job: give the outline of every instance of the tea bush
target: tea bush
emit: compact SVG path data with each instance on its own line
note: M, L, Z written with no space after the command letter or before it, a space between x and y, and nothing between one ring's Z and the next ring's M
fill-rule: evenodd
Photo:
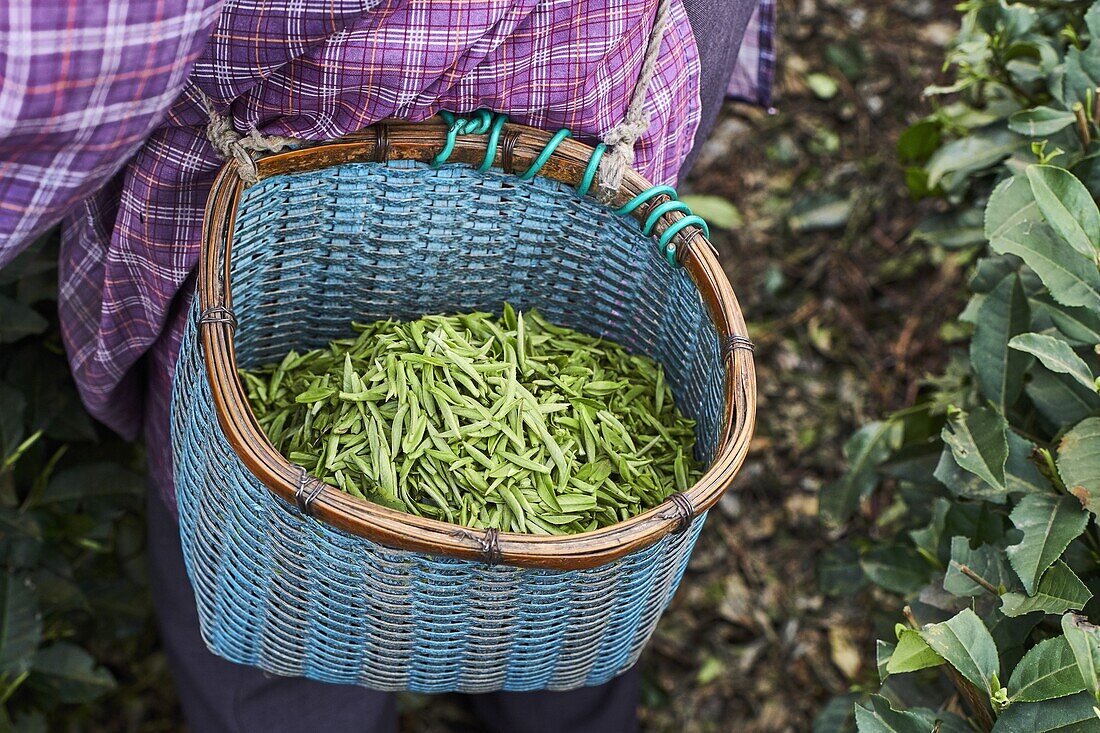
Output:
M972 262L971 297L958 319L966 340L943 373L929 380L918 404L858 430L845 445L849 471L822 492L821 509L825 523L862 532L822 566L822 578L835 593L868 582L906 601L894 632L878 642L878 670L883 690L857 705L854 718L860 733L1100 731L1100 630L1087 620L1098 611L1093 593L1100 591L1100 394L1100 213L1095 202L1100 183L1100 2L1004 2L977 0L961 4L963 25L946 58L955 83L929 89L936 111L907 129L897 144L912 195L943 200L942 210L920 223L913 235L943 256ZM827 708L817 724L823 730L850 713L849 702Z
M56 240L38 244L0 272L0 566L0 731L123 730L144 720L147 707L163 703L163 696L148 693L167 684L162 657L151 654L155 646L143 555L145 542L140 457L135 450L95 425L83 410L73 385L56 326Z

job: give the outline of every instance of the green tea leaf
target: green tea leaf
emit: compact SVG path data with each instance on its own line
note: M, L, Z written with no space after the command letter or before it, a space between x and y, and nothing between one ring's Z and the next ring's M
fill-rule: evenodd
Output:
M1050 371L1040 364L1033 366L1030 374L1031 380L1025 384L1025 394L1030 398L1041 415L1056 425L1072 425L1090 416L1100 409L1100 397L1094 390L1086 389L1070 377Z
M1009 432L1008 436L1009 448L1009 455L1006 465L1006 485L1009 491L1022 493L1035 492L1048 492L1052 488L1049 480L1041 474L1031 457L1036 447L1033 443L1013 432Z
M1012 522L1023 534L1022 542L1007 547L1006 552L1010 562L1029 594L1035 594L1037 582L1044 572L1062 555L1069 543L1083 532L1088 520L1088 514L1071 497L1042 494L1028 494L1022 498L1010 515Z
M48 321L30 306L15 300L0 293L0 343L13 342L24 337L41 333L48 327Z
M1009 341L1018 334L1026 332L1030 325L1030 314L1026 297L1017 274L1013 272L1002 280L983 300L974 322L974 331L970 348L970 361L982 393L1002 413L1014 404L1022 390L1024 373L1030 361L1027 355L1018 350L1008 348Z
M948 143L940 148L931 156L926 167L928 174L928 185L932 189L945 178L960 178L994 165L1026 145L1027 140L1004 128L988 128ZM945 181L945 186L950 187L951 181Z
M683 195L679 199L690 208L692 212L707 221L712 227L730 230L740 227L743 223L743 219L737 207L728 200L719 196L698 194L700 195Z
M3 465L5 459L13 453L23 440L25 433L23 422L25 406L25 399L19 391L5 384L0 383L0 465Z
M1100 417L1091 417L1080 422L1065 434L1059 443L1056 462L1059 473L1068 491L1080 501L1082 506L1094 514L1100 514Z
M37 648L41 634L41 622L38 615L38 607L34 592L26 580L16 577L6 570L0 578L0 678L14 678L24 673L30 666L32 658Z
M944 579L943 586L946 591L958 596L976 596L989 591L963 572L960 568L965 568L994 588L1011 588L1016 582L1015 576L1005 560L1003 551L999 548L988 545L982 545L972 550L966 537L956 536L951 540L951 558Z
M896 644L887 642L879 638L876 642L876 667L879 677L880 684L885 682L889 675L887 667L890 659L896 649Z
M800 199L792 206L787 225L795 232L829 231L843 228L850 218L854 207L852 202L849 198L827 193L825 194L810 194Z
M992 677L998 673L999 663L996 646L986 627L978 616L971 609L966 609L945 622L925 626L919 633L929 646L979 689L992 694Z
M933 476L957 496L1000 504L1007 502L1008 496L1005 490L992 486L987 482L970 472L965 470L958 465L954 457L950 446L944 445L938 462L934 470Z
M973 733L973 728L966 719L945 710L934 710L926 708L912 708L911 710L918 715L928 724L933 726L932 733Z
M1081 357L1077 355L1065 341L1046 334L1027 333L1012 337L1008 344L1011 349L1031 354L1038 358L1047 369L1054 372L1067 374L1088 389L1095 389L1093 376L1088 366Z
M897 145L898 157L904 162L923 161L933 154L940 145L941 141L941 126L936 120L926 119L912 124L899 135Z
M334 387L324 387L318 386L306 390L296 396L294 401L300 404L306 404L320 402L329 398L337 394L338 390Z
M968 414L960 411L951 416L941 434L942 439L951 449L953 457L959 466L979 477L995 488L1005 489L1005 466L1008 456L1007 424L1002 416L989 408L977 408Z
M1062 239L1082 255L1094 259L1100 252L1100 211L1085 186L1069 171L1055 166L1045 165L1030 165L1026 171L1033 195L1046 221Z
M1016 592L1005 593L1001 598L1001 610L1006 616L1015 617L1038 611L1048 614L1062 614L1070 610L1080 610L1093 595L1070 568L1061 559L1052 565L1043 575L1034 594L1029 596Z
M997 607L993 607L982 617L1002 654L1009 654L1012 660L1019 656L1015 654L1029 644L1029 637L1039 623L1043 621L1042 614L1033 613L1017 616L1007 616Z
M10 386L21 392L26 402L26 425L29 432L43 430L46 436L63 441L95 441L97 436L92 422L82 405L65 358L48 353L41 344L30 343L15 352L9 364L5 379Z
M912 231L909 237L914 241L923 241L949 249L959 249L985 243L982 213L979 209L970 208L961 210L932 214L922 219Z
M910 547L904 545L879 547L866 554L861 560L861 567L869 579L877 585L888 590L904 595L916 592L929 581L930 567L927 561Z
M1040 106L1030 109L1026 109L1015 113L1009 118L1008 127L1014 132L1032 137L1039 137L1051 135L1075 123L1075 117L1072 112L1044 106Z
M990 292L1007 277L1015 273L1020 274L1019 260L1010 256L993 255L980 258L976 264L969 283L971 291L976 294L985 294ZM987 241L983 231L983 242Z
M859 733L932 733L934 726L917 714L906 711L894 711L886 699L878 695L872 695L865 705L857 705L855 709L857 728Z
M986 206L986 237L991 243L1006 236L1016 229L1030 230L1035 225L1042 222L1043 216L1031 191L1031 185L1023 176L1014 176L1003 180L993 191Z
M94 497L129 495L141 497L145 486L145 480L143 476L119 464L110 462L83 463L61 471L52 477L42 492L28 502L28 507L40 507L63 502L84 500Z
M1036 702L1076 694L1086 688L1073 654L1065 637L1054 637L1043 641L1031 648L1017 664L1008 683L1009 697L1010 702Z
M106 668L96 666L95 661L84 649L66 642L60 642L41 650L34 657L29 683L62 703L76 703L89 702L112 690L115 686L114 678Z
M1002 712L993 728L991 733L1097 733L1100 729L1100 721L1093 709L1095 701L1086 693L1079 693L1075 695L1041 703L1020 703L1012 705Z
M49 733L49 728L45 716L38 712L34 712L18 716L15 721L13 733ZM0 717L0 730L3 730L2 724L5 722L3 717Z
M1013 254L1021 258L1040 278L1056 301L1066 306L1084 306L1100 312L1100 272L1095 263L1059 240L1052 229L1042 221L1039 210L1025 178L1013 176L999 184L991 196L986 209L986 234L993 249L1001 254Z
M727 671L722 661L715 657L709 656L704 661L696 675L696 682L700 685L706 685L722 676Z
M895 649L886 665L887 673L895 674L911 672L943 664L945 660L929 646L917 631L913 629L906 629L902 631Z
M1068 613L1062 617L1061 626L1081 677L1084 689L1100 701L1100 628L1090 623L1083 617L1076 614Z
M815 716L813 726L812 733L848 733L855 730L855 703L861 696L855 692L834 697L824 704Z
M1100 343L1100 313L1091 311L1085 308L1061 306L1053 301L1048 294L1043 293L1028 299L1035 316L1045 316L1056 329L1068 340L1075 345L1092 345Z
M812 73L807 75L806 82L816 97L823 100L827 100L832 98L837 94L839 87L837 82L831 77L826 74L818 73Z
M847 543L825 549L817 565L818 588L824 593L834 596L853 595L867 584L867 579L861 568L857 551Z
M861 497L868 495L878 483L877 466L890 453L890 441L894 434L894 426L888 421L870 423L862 427L848 439L844 447L844 455L848 462L847 470L840 479L822 490L820 510L824 520L834 524L843 524L855 510Z
M1088 30L1092 38L1096 38L1100 37L1100 6L1092 4L1084 14L1083 19ZM1094 67L1100 70L1100 46L1096 46L1090 43L1088 50L1090 59L1090 66Z
M1100 58L1095 44L1089 44L1084 50L1071 45L1066 54L1061 88L1055 90L1060 93L1059 97L1066 109L1071 109L1075 102L1083 105L1089 101L1090 96L1095 97L1095 89L1100 83ZM1093 38L1097 37L1095 33L1089 33Z

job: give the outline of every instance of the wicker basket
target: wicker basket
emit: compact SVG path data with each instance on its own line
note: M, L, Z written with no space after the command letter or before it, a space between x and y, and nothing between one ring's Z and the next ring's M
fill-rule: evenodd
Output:
M455 127L437 121L379 124L349 138L267 156L257 162L259 182L245 186L229 161L214 183L207 207L197 295L177 367L173 399L173 450L184 553L207 646L226 659L280 674L389 690L460 691L567 689L605 682L635 662L679 582L708 510L727 487L744 458L754 421L755 387L750 345L733 292L695 218L676 227L671 266L652 241L689 215L670 189L655 189L631 171L607 206L575 192L592 182L591 148L569 139L520 126L505 125L491 134L456 135ZM345 334L350 321L499 308L505 300L520 308L537 307L552 321L611 338L662 362L677 402L697 423L697 456L710 467L696 485L653 510L606 529L565 537L543 537L464 528L361 501L315 480L277 452L257 425L235 370L276 360L289 350L314 347ZM538 176L523 176L546 149ZM614 213L635 198L633 218Z

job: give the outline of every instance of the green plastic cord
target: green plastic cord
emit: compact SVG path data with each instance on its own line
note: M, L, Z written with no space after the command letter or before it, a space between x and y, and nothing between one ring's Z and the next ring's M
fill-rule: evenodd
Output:
M677 200L664 202L654 207L642 227L642 231L644 235L648 235L652 234L653 228L662 215L668 212L675 211L681 211L688 215L693 214L687 204Z
M502 114L497 114L490 128L485 157L482 165L477 169L481 172L487 172L494 161L502 128L507 121L507 116Z
M676 190L669 186L654 186L635 197L622 207L615 211L616 214L622 216L628 215L644 203L657 196L663 194L667 195L675 200L677 196Z
M672 200L657 205L647 218L646 223L639 225L644 235L650 235L656 223L662 215L670 211L681 211L686 215L663 232L658 243L659 248L669 263L674 266L678 265L675 246L672 242L673 237L682 230L691 225L700 226L706 237L710 236L709 227L703 218L692 213L687 204L678 200L676 189L665 185L658 185L650 188L637 195L614 213L624 216L630 214L640 206L661 195L669 196Z
M525 181L532 179L538 172L565 138L572 137L572 133L567 129L563 128L556 133L548 142L539 155L527 170L518 178Z
M668 262L674 266L678 264L675 245L671 241L674 236L683 229L693 224L700 226L708 240L710 236L709 227L706 222L702 217L689 213L688 215L675 222L666 229L662 234L658 243L659 248L663 251Z
M583 175L582 180L577 189L577 194L583 198L588 193L596 175L600 161L601 161L607 146L601 142L595 148Z
M475 112L471 118L459 117L448 111L440 111L439 115L448 125L447 137L443 148L440 152L432 161L432 166L437 167L445 163L452 153L459 135L478 134L484 134L489 131L494 122L492 111L482 109Z
M663 215L672 211L681 211L685 216L670 225L659 237L658 247L671 266L678 266L676 245L672 241L676 234L690 226L699 226L706 237L710 237L709 227L703 218L692 213L688 205L679 200L675 189L666 185L658 185L643 191L613 213L620 216L628 216L639 207L662 194L672 199L654 207L640 228L644 235L651 236L656 224ZM439 115L448 125L447 137L442 150L432 161L433 168L445 164L452 153L459 135L488 134L485 158L477 170L485 173L494 162L503 125L507 122L507 116L483 109L475 111L468 119L447 111L440 111ZM569 129L560 129L549 141L528 169L518 177L527 182L535 177L564 139L573 136ZM607 146L601 142L595 147L576 191L579 196L586 196L592 187Z

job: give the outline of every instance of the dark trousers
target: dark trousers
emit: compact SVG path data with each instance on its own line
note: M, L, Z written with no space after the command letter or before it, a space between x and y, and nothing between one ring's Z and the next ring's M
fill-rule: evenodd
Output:
M177 524L159 498L150 496L148 516L151 587L163 641L182 706L193 733L396 733L397 723L395 696L352 686L332 685L306 680L270 676L254 668L231 663L210 654L200 636L196 605L184 566ZM634 733L637 729L636 710L640 696L640 679L636 668L602 686L566 692L500 693L469 696L474 713L492 733ZM684 0L700 54L702 75L700 82L701 119L694 147L681 173L686 172L715 121L748 19L757 0Z

